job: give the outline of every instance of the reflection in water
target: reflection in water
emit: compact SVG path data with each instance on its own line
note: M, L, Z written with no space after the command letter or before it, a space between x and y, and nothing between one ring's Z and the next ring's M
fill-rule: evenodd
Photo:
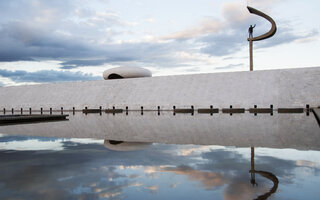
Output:
M0 139L0 168L1 172L0 179L0 199L152 199L222 199L229 200L268 199L314 199L320 194L317 187L320 183L320 153L316 151L300 151L289 149L254 148L250 155L250 148L239 148L219 146L179 145L149 144L142 149L137 149L133 151L112 151L104 146L104 142L109 143L108 141L98 140L60 139L36 137L21 137L2 135ZM56 144L62 148L52 148L48 145L47 149L35 150L31 148L39 143L49 141ZM27 144L22 148L16 149L9 146L18 141ZM258 183L253 188L248 177L248 170L251 164L252 183ZM115 147L127 143L111 141Z
M201 181L206 189L209 189L215 187L224 185L223 175L210 172L204 172L197 170L195 170L189 167L180 167L176 168L170 167L163 167L160 172L170 172L181 175L189 175L190 179L193 180ZM250 171L251 177L251 184L254 186L258 186L258 183L256 183L255 174L258 174L272 181L273 182L273 186L270 191L264 194L257 197L256 200L265 200L269 197L274 193L275 193L278 187L279 182L277 177L273 174L269 172L263 171L259 171L255 170L254 159L254 147L251 147L251 167ZM104 146L110 150L121 151L130 151L142 149L147 148L151 143L128 142L111 140L104 140ZM155 186L151 186L146 188L152 191L156 191L159 189Z
M134 142L128 142L112 140L104 140L104 146L107 148L111 150L118 151L131 151L138 150L146 148L153 143Z
M234 115L219 113L212 115L194 113L193 116L186 114L178 114L173 117L172 112L161 112L160 116L152 112L145 111L143 115L138 112L132 112L128 115L121 113L115 115L103 113L102 115L96 114L90 114L86 115L82 113L70 114L69 121L9 126L0 126L0 132L15 135L70 138L90 138L105 139L119 141L157 143L182 144L217 145L227 146L248 147L253 146L257 147L280 148L291 148L305 150L320 150L320 129L314 116L307 116L304 114L274 114L273 116L262 114L254 115L250 113Z
M256 182L255 178L255 174L258 174L272 181L273 182L273 186L270 191L262 195L258 196L259 197L255 199L258 200L264 200L271 196L272 194L276 192L278 187L279 181L277 177L272 173L264 171L259 171L255 170L254 159L254 147L251 147L251 168L249 172L250 172L251 176L251 181L250 181L253 186L257 186L258 185Z

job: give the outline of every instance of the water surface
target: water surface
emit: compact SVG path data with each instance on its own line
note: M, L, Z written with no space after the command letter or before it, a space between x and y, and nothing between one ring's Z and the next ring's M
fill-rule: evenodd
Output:
M227 199L301 199L318 199L320 179L320 151L306 151L291 149L257 148L238 148L230 146L204 145L181 145L152 143L127 152L125 147L122 151L111 150L105 146L103 140L70 138L72 139L40 137L29 137L6 135L0 135L0 167L1 171L0 180L0 199ZM257 173L249 173L253 169Z

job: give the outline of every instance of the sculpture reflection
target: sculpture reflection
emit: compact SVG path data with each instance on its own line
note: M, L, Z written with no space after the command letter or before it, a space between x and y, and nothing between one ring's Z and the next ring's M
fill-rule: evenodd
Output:
M251 175L251 179L250 181L253 186L257 186L258 185L256 182L255 178L255 174L258 174L272 181L273 182L273 186L270 190L270 191L262 195L258 196L255 200L263 200L268 199L271 195L277 191L279 181L277 177L273 174L269 172L263 171L259 171L255 170L254 155L254 147L251 147L251 168L249 171Z

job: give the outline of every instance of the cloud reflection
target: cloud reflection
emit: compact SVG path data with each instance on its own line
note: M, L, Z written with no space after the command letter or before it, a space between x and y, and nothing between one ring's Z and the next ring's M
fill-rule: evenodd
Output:
M156 185L152 185L154 186L149 186L144 188L146 189L153 194L157 194L158 190L158 186Z
M150 198L154 196L164 198L191 198L195 193L199 199L253 199L269 191L272 186L272 182L257 174L256 179L258 186L253 187L250 183L249 171L250 167L250 157L245 154L251 152L247 150L228 147L185 145L172 145L154 144L142 150L127 152L116 152L105 148L102 141L80 140L70 140L47 138L25 137L21 138L3 135L0 139L0 145L9 142L23 142L27 144L34 141L55 143L62 146L61 150L52 151L51 146L45 150L27 149L22 150L0 149L0 169L2 173L0 177L0 199L18 198L23 199L125 199L129 197L133 199ZM296 161L277 158L270 155L256 155L256 170L272 171L279 179L279 186L285 186L280 192L285 189L297 190L296 185L301 179L308 185L308 179L302 179L301 169L309 168L309 177L316 177L310 181L320 182L317 178L319 169L319 163L313 162L312 158ZM264 151L269 151L266 147Z
M226 181L223 175L211 172L196 170L186 166L182 166L180 167L173 167L175 168L170 167L162 168L161 171L164 172L171 172L180 175L184 175L188 176L189 179L193 181L197 181L201 182L205 189L210 190L208 189L212 189L216 187L224 185L226 182Z

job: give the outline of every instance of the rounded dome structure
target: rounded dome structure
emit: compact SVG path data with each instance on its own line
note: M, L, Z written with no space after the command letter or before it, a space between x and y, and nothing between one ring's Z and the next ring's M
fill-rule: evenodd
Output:
M135 67L118 67L116 68L112 68L104 71L103 74L103 78L106 80L112 79L131 78L149 77L153 76L152 75L151 71L148 70L143 68Z

